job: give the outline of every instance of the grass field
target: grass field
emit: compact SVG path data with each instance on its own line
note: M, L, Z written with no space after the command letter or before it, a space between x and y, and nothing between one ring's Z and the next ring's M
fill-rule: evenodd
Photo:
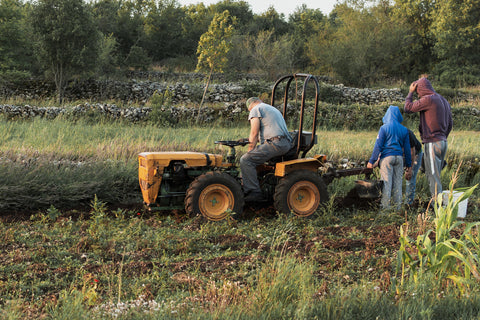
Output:
M234 140L248 136L248 127L243 124L229 128L220 127L164 128L148 125L138 125L122 122L102 122L94 124L61 120L47 120L37 119L30 121L0 121L0 133L4 138L0 148L0 157L3 162L0 172L4 178L0 188L0 209L35 208L48 208L50 204L60 208L74 208L76 200L88 205L96 193L102 202L129 204L142 201L139 197L137 175L137 154L146 151L190 151L220 153L224 154L228 151L215 144L216 140ZM377 131L317 131L318 142L309 154L325 154L330 162L334 165L340 166L344 164L362 166L368 159L372 151ZM475 184L479 166L480 133L475 131L453 131L449 138L449 150L446 159L451 166L441 174L444 184L448 185L452 174L460 163L465 173L456 185L464 187ZM344 185L351 185L352 179L346 181L335 182L330 188L330 193L344 194L348 191ZM418 195L426 194L426 182L423 175L419 175L418 188ZM237 152L238 157L246 152L246 148L238 147ZM45 190L50 190L49 197L45 197Z
M234 140L248 136L248 127L242 125L232 128L159 128L154 126L107 122L92 125L65 121L34 120L19 122L0 121L0 133L3 138L0 147L2 204L43 200L46 208L24 214L18 209L3 213L0 224L0 318L11 319L374 319L475 319L480 317L480 295L477 276L464 270L462 259L455 260L453 269L445 270L427 260L415 260L429 247L414 247L415 240L431 231L439 235L438 217L428 207L426 180L421 173L418 180L418 204L399 213L378 216L378 204L373 201L351 206L342 199L352 185L352 179L338 180L328 186L332 201L308 220L277 214L270 208L248 208L242 221L205 222L199 217L186 217L182 211L164 212L145 212L137 205L114 207L111 194L129 196L129 203L142 202L136 176L138 152L146 151L188 150L206 152L225 152L213 143L217 140ZM455 186L464 187L479 183L480 133L471 131L453 131L449 139L448 167L441 176L447 186L459 165L463 168ZM363 132L318 131L318 143L312 152L326 154L331 162L340 163L342 159L360 163L370 156L378 129ZM477 253L478 229L466 226L480 219L478 193L476 189L469 199L467 220L451 228L451 235ZM62 195L88 202L88 208L64 208L54 205ZM408 227L407 235L414 241L403 250L400 226ZM471 270L479 265L476 256L466 256ZM412 272L423 263L422 272ZM406 253L412 254L412 261L406 259ZM464 281L459 286L455 279Z
M75 159L120 160L127 161L135 158L139 152L148 151L158 151L187 150L205 152L219 152L219 146L213 143L218 140L235 140L248 136L249 128L243 124L232 128L213 127L181 128L161 128L149 125L136 125L125 123L74 124L68 121L58 120L53 121L37 119L32 121L20 122L0 121L0 133L3 137L0 149L2 156L21 156L31 157L40 156L49 159ZM317 131L318 142L310 152L325 154L332 160L336 160L344 158L357 160L368 160L374 145L378 127L371 131ZM480 153L480 132L474 131L454 131L449 136L449 152L448 157L458 159L466 159L478 157ZM240 154L246 150L239 150Z

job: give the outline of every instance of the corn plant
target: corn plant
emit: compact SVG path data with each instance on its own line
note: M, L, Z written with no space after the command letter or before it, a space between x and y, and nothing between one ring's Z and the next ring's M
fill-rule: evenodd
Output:
M454 185L457 179L457 172L452 178L449 197L447 203L443 205L443 194L439 194L433 206L435 215L433 221L434 229L429 229L414 240L408 236L408 222L400 227L400 247L397 258L397 269L396 274L401 274L401 286L408 270L412 281L417 284L424 276L432 274L439 280L451 280L463 292L468 288L472 279L480 280L478 269L480 261L478 254L480 247L480 238L478 233L480 222L466 223L457 219L459 202L467 199L472 194L476 187L457 189L459 191L463 191L463 195L455 200L452 195ZM460 236L454 237L458 232L462 232Z

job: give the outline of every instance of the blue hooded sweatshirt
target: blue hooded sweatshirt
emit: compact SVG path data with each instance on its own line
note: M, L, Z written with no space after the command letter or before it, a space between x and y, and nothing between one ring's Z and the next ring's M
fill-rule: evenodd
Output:
M388 156L405 156L405 167L411 167L411 155L408 129L401 124L403 120L400 110L397 106L389 106L382 120L383 124L380 128L369 163L375 163L379 156L382 159Z

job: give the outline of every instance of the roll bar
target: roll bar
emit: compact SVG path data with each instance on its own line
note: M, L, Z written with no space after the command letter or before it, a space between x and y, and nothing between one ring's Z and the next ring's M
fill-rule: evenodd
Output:
M279 85L286 81L285 90L283 100L283 117L287 122L287 114L288 94L292 81L298 79L304 79L302 96L300 110L300 114L298 128L296 157L298 158L301 151L303 151L301 157L304 158L305 156L315 143L317 119L319 94L319 83L314 75L302 73L294 73L296 74L284 76L277 80L272 90L271 105L275 107L275 95ZM309 82L313 82L315 86L315 100L313 120L313 126L310 132L303 132L304 110L305 110L306 90ZM306 145L302 146L302 136L304 138L310 134L310 142Z

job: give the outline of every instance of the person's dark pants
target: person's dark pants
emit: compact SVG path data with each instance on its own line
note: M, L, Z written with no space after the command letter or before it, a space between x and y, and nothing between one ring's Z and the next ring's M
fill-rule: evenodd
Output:
M259 145L252 150L243 155L240 160L240 165L243 183L244 194L247 194L253 192L261 192L260 186L258 181L256 167L272 158L286 154L291 149L291 144L288 139L284 138L274 139L270 141L267 140L264 144Z
M406 180L405 200L406 204L412 204L414 200L416 189L416 181L418 172L421 166L423 155L423 151L420 151L420 152L416 154L415 159L412 159L412 176L410 180Z

